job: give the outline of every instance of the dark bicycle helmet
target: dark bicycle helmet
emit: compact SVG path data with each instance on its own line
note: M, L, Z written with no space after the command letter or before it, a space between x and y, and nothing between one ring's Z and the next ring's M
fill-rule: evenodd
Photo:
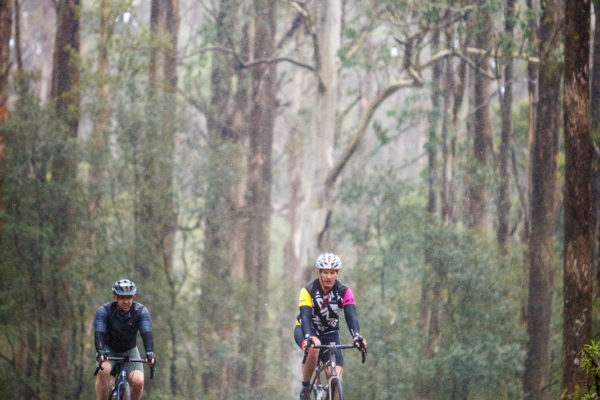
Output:
M135 284L133 281L126 279L121 279L116 281L113 286L112 291L115 295L122 296L132 296L136 294L137 289Z
M325 253L320 255L316 261L315 267L319 269L329 269L338 270L342 268L342 262L340 258L336 254L330 253Z

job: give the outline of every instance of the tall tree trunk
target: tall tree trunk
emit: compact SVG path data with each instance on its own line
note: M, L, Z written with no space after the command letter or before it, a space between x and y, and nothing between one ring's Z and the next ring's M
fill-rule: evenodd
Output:
M531 232L529 243L529 286L527 310L527 330L529 338L523 381L524 392L533 400L549 399L549 390L551 357L550 336L550 324L552 315L553 265L554 248L553 243L555 220L556 176L560 106L560 81L562 69L559 50L552 44L553 40L558 40L561 34L561 1L543 1L539 33L540 41L539 50L540 58L539 89L540 97L538 105L535 133L532 150L531 194L529 215L531 216Z
M435 214L437 203L436 189L437 173L437 158L438 148L437 144L439 141L438 133L441 109L440 105L441 99L440 90L441 78L443 70L444 62L438 61L434 66L432 72L432 78L431 109L428 124L428 141L426 148L428 163L427 171L428 193L428 198L426 210L429 215ZM431 48L431 52L435 54L439 50L440 44L440 30L433 33Z
M161 96L161 90L165 68L165 61L163 51L155 42L159 36L164 34L166 11L165 7L161 7L162 1L158 0L152 0L150 18L151 44L149 66L149 100L147 113L152 122L140 128L140 132L135 133L138 139L136 151L137 157L136 182L135 224L134 228L135 234L134 267L137 274L144 280L150 279L153 271L157 271L162 263L162 243L160 238L163 233L161 223L161 213L165 212L161 204L163 189L159 186L163 159L169 158L169 147L162 151L163 144L160 137L162 118L161 110L156 105L165 100ZM166 193L171 190L167 186Z
M71 358L75 356L71 348L75 340L73 333L77 328L76 321L71 314L73 310L69 300L70 284L67 276L72 254L70 250L77 240L74 225L74 204L75 182L77 162L72 143L77 137L80 113L79 68L77 57L80 51L80 0L58 0L57 5L57 24L54 47L51 95L57 115L65 128L62 143L63 148L55 151L52 172L52 178L55 185L65 193L55 211L51 218L54 228L52 265L53 271L46 299L52 322L48 329L49 347L45 351L54 356L48 362L46 369L51 384L50 397L56 398L63 397L74 365Z
M305 137L302 133L302 129L305 123L302 119L302 115L301 111L303 96L303 84L304 74L300 73L296 73L292 79L294 80L293 88L292 103L290 107L292 115L298 116L298 119L291 128L286 146L286 152L288 160L288 177L290 184L288 203L288 212L287 219L290 227L289 232L284 248L284 276L288 282L292 283L295 287L302 278L300 264L302 224L304 220L302 217L304 214L302 207L302 191L304 185L302 171L303 165L302 160L305 155Z
M425 259L426 267L423 273L421 292L419 324L423 339L421 351L424 360L428 360L433 357L440 332L439 320L440 314L439 302L440 298L438 267L433 263L431 253L433 248L426 246L425 251ZM431 108L428 124L429 136L426 148L428 159L427 177L428 181L428 199L426 207L427 216L432 225L436 220L437 190L436 184L437 178L437 158L439 138L438 131L440 125L441 79L445 61L438 61L432 69ZM432 43L432 52L436 53L439 49L441 31L433 32ZM427 386L422 381L418 385L421 399L426 399L432 398ZM429 239L427 243L433 243Z
M600 0L593 0L594 21L593 46L592 60L591 93L590 105L591 125L592 132L595 138L597 139L600 132Z
M150 112L156 116L156 126L149 126L145 136L146 140L142 148L144 170L140 202L142 209L140 224L141 240L141 249L145 249L143 257L148 262L138 267L148 274L159 273L167 279L169 303L175 308L179 287L173 275L174 239L177 223L177 215L175 209L173 177L174 173L175 133L177 125L177 102L175 96L178 78L177 71L177 53L179 22L178 9L178 0L153 0L151 6L151 29L153 41L151 52L149 71ZM170 330L169 386L171 394L175 395L179 389L176 361L177 351L177 330ZM158 322L161 317L166 318L165 325L176 326L175 313L171 312L164 313L156 312ZM153 45L162 42L156 38L168 36L168 45Z
M467 63L462 60L459 63L455 73L450 60L448 60L445 83L450 91L452 105L451 110L451 115L448 135L444 137L443 145L444 163L443 193L442 200L442 218L444 222L456 222L455 205L456 205L454 180L456 169L456 156L457 134L459 126L459 115L463 102L466 84L467 70ZM447 33L447 47L452 48L454 40L453 35ZM466 33L462 47L469 47L471 38L470 35Z
M12 19L13 7L12 0L0 0L0 127L7 118L8 94L8 89L10 66L10 44L12 29ZM0 129L0 212L3 212L5 207L2 193L4 192L4 184L6 173L6 158L5 151L6 139L3 129ZM3 219L0 217L0 240L2 239L3 223Z
M564 45L565 51L564 84L565 183L564 206L565 211L564 242L564 298L563 321L563 358L562 391L567 399L579 398L578 392L585 390L586 375L581 366L581 350L584 344L591 339L592 317L592 297L593 281L592 256L593 240L591 184L592 163L594 155L590 126L589 107L589 68L591 0L566 0Z
M174 246L176 230L178 223L178 216L176 210L173 178L174 174L175 136L177 112L177 102L175 98L178 80L177 65L179 29L179 0L170 0L165 2L166 12L165 30L170 39L170 47L165 50L165 69L164 74L166 106L165 113L161 125L162 131L161 136L166 145L165 149L169 152L169 158L161 169L161 180L167 189L164 214L162 218L162 230L164 234L161 247L163 252L164 268L168 278L170 303L173 310L177 304L178 290L179 286L174 278L173 269ZM170 329L171 352L169 377L171 394L176 395L180 389L179 374L177 368L179 338L177 329ZM172 314L168 314L167 321L170 327L176 326L177 322Z
M271 214L272 160L272 147L274 128L274 122L277 110L276 97L277 97L276 64L269 63L253 67L251 71L251 95L249 141L249 149L247 166L246 215L246 238L244 274L247 282L251 284L250 290L257 295L267 292L270 241L269 237ZM275 51L276 25L276 0L254 0L254 25L255 37L253 53L253 59L272 59ZM254 306L248 316L252 319L249 325L249 331L241 333L249 338L241 350L250 353L250 373L249 386L260 390L264 384L266 361L266 343L255 335L264 328L266 320L265 309Z
M315 116L313 122L310 143L312 147L306 156L311 158L306 162L307 168L307 182L314 182L305 187L305 203L314 205L310 208L310 222L306 226L307 231L303 236L309 242L304 246L305 252L301 258L301 265L312 267L312 261L318 257L316 253L324 251L334 251L329 236L331 218L332 188L326 184L326 180L333 166L333 154L335 135L336 108L338 96L338 78L340 63L338 52L340 48L341 26L341 15L342 5L340 0L316 2L315 62L316 66L317 90L314 106ZM312 269L305 271L310 275Z
M600 141L600 0L593 0L593 5L595 18L593 44L592 74L591 81L591 123L592 137L597 148ZM595 240L593 258L593 262L595 265L598 284L596 286L597 290L596 297L600 299L600 163L596 157L594 164L592 188L593 210L593 225Z
M504 92L501 98L501 114L502 120L500 149L498 158L499 170L498 207L498 217L497 240L502 253L508 254L509 230L510 202L509 181L510 150L512 123L512 96L513 64L512 58L508 56L507 64L504 68ZM505 40L513 41L514 11L514 0L507 0L505 12Z
M103 171L105 170L107 161L107 139L110 123L109 90L108 78L110 74L109 69L109 61L108 44L112 35L112 24L114 11L108 0L101 0L98 8L100 29L99 33L97 63L97 69L96 73L98 85L96 92L96 108L93 119L93 128L89 142L90 154L90 165L88 177L87 209L90 226L87 240L89 249L93 249L96 245L99 228L97 218L101 203L106 175Z
M486 174L488 158L488 153L491 147L491 125L489 108L490 92L490 81L485 75L489 70L489 58L486 54L475 59L476 68L474 72L474 95L473 142L474 162L469 190L469 208L468 225L477 228L482 228L485 223L486 193ZM491 18L489 11L482 7L478 13L474 29L476 47L480 49L489 49L490 38Z
M223 294L233 292L233 272L238 260L243 260L243 242L240 238L242 220L240 211L243 204L243 181L240 177L245 167L244 153L242 148L247 96L247 84L243 78L236 75L227 55L219 52L212 53L210 108L206 111L207 131L209 146L208 166L205 178L207 183L204 248L199 312L204 316L203 320L211 323L199 327L199 353L206 355L207 362L202 369L202 383L204 392L220 397L225 397L230 392L229 383L234 381L233 372L236 368L230 365L218 355L220 348L224 343L231 344L233 328L233 307L230 301L223 301ZM215 12L217 31L215 43L224 47L229 47L228 38L238 24L236 12L237 2L224 0L217 4ZM237 77L237 91L234 93L233 82ZM242 50L243 55L247 54L247 50Z
M57 115L62 120L66 127L66 139L72 139L77 137L80 113L79 104L80 100L79 87L79 67L77 57L71 57L71 53L77 56L80 51L80 26L79 15L80 11L80 0L58 0L57 5L57 25L54 48L51 96L54 102ZM73 179L76 171L71 152L67 151L61 153L54 163L53 174L58 179Z
M529 156L529 161L527 181L528 190L527 195L524 199L526 203L522 205L524 225L523 234L525 242L528 242L531 231L531 219L529 211L530 209L529 203L532 199L531 190L533 186L531 182L532 163L535 157L534 154L533 144L536 127L538 106L538 65L532 61L528 61L527 65L528 83L529 113L529 128L528 132ZM531 10L528 25L528 42L532 44L537 43L538 37L538 24L534 17L534 9L533 0L526 0L528 9ZM542 10L546 10L551 2L544 1L542 4ZM532 52L539 52L539 45L537 49L532 49Z

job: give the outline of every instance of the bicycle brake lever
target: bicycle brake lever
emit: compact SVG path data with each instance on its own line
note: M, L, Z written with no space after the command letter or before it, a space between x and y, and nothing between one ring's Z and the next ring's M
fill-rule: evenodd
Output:
M101 365L101 364L97 366L93 375L96 376L97 376L97 375L99 371L99 370L103 370L103 367Z
M150 379L153 379L155 367L153 366L151 367L150 368Z
M304 350L304 354L302 364L305 364L306 358L307 360L308 351L308 347L307 345L305 352Z

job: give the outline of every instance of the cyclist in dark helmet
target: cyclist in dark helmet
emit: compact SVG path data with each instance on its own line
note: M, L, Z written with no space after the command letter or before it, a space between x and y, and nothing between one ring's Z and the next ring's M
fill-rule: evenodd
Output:
M310 378L315 369L318 359L325 356L317 349L309 349L316 345L333 343L340 344L339 327L339 313L343 309L346 322L354 341L354 345L362 351L366 351L367 342L360 334L355 302L351 289L337 280L339 271L342 267L341 259L334 253L323 253L316 259L315 267L318 271L318 278L309 283L301 289L299 300L299 312L294 333L295 342L303 349L309 348L308 355L305 362L302 366L302 388L300 394L300 400L307 400L311 397L308 391ZM341 379L343 371L343 359L341 350L336 350L336 373Z
M110 388L111 370L114 374L113 368L116 362L108 361L109 356L128 356L132 358L141 358L137 345L137 336L138 330L143 341L146 352L146 360L151 367L157 360L154 353L151 316L147 308L142 304L134 301L137 290L135 283L127 279L120 279L114 283L112 288L113 296L113 301L100 306L96 313L94 325L95 346L97 353L97 360L101 365L103 369L98 372L95 389L97 400L107 399ZM139 400L143 394L144 379L143 366L138 363L128 363L127 368L128 377L131 387L131 400Z

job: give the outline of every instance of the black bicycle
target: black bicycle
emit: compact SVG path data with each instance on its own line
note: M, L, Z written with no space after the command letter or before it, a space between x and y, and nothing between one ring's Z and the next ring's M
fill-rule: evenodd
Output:
M129 383L127 380L127 372L126 367L127 363L147 363L147 361L143 359L129 358L129 356L125 356L121 357L108 357L108 361L117 361L111 373L116 378L115 383L107 400L131 400L130 387ZM94 376L98 375L99 370L103 370L101 364L99 364L94 372ZM154 366L150 366L150 378L153 379L154 373ZM115 376L118 370L118 378Z
M363 364L366 359L366 348L361 349L353 345L338 345L334 342L327 345L316 345L311 347L323 350L326 355L326 360L324 363L320 357L316 368L309 385L309 391L311 400L343 400L343 392L342 379L337 374L336 369L337 363L335 349L348 349L353 348L361 350ZM306 348L303 360L304 365L308 354L309 347ZM327 371L330 371L330 375L327 380ZM325 379L322 379L322 375L325 375Z

